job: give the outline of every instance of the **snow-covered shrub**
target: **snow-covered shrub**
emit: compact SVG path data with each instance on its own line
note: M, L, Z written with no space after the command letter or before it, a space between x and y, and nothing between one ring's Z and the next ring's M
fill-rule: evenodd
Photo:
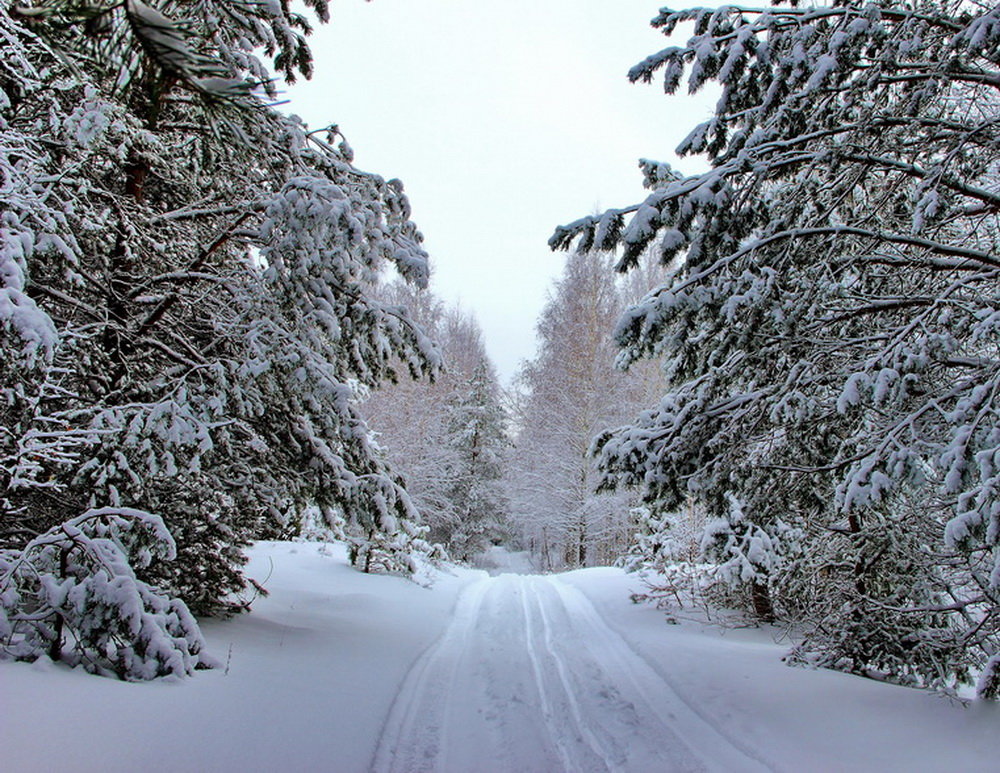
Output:
M779 517L764 525L748 517L740 500L730 493L727 497L729 507L724 514L705 523L701 544L702 557L712 565L711 575L725 587L736 593L749 593L749 606L760 621L771 622L775 617L772 590L774 579L790 557L799 551L800 531L787 525Z
M977 653L969 645L966 619L978 619L986 600L970 587L963 555L944 548L939 521L928 517L920 504L896 496L881 509L868 511L865 520L847 520L810 536L809 550L798 555L778 578L783 602L795 605L785 615L800 622L806 634L787 658L791 664L828 667L912 686L954 693L961 683L971 683L977 668ZM988 619L979 634L988 637L991 631Z
M366 573L379 574L394 574L408 576L419 573L422 561L436 567L449 559L448 551L439 543L430 543L425 538L429 532L429 527L408 519L400 530L388 532L374 528L366 530L356 523L348 523L342 512L335 508L310 507L304 511L297 540L305 542L326 542L339 541L347 544L349 559L353 566Z
M134 681L170 675L182 676L214 665L204 651L205 644L195 620L183 602L163 595L158 589L136 578L134 567L147 567L156 560L171 560L175 554L174 542L159 516L132 509L111 507L91 510L33 539L21 551L0 551L0 656L31 662L45 655L98 674Z
M428 530L426 526L418 526L415 520L401 522L400 527L359 529L356 525L349 525L347 531L348 554L352 565L365 573L411 575L417 572L419 567L417 558L421 557L430 562L442 561L446 556L441 545L428 543L424 538Z
M662 606L684 606L689 603L699 603L711 567L700 562L700 520L692 507L686 515L652 506L632 507L630 514L632 529L632 542L628 552L616 563L628 572L639 574L649 591L633 598L637 600L651 600Z
M718 517L708 517L691 502L684 513L678 513L648 506L634 508L632 512L635 529L632 547L620 563L626 570L639 573L650 590L642 598L655 601L659 604L684 606L691 603L701 606L750 609L758 620L772 622L775 614L772 596L782 571L799 551L801 534L778 519L766 530L749 520L740 501L730 495L727 509Z
M678 563L694 563L699 554L700 519L692 508L686 513L678 513L650 505L631 508L630 517L632 532L631 549L616 563L629 572L650 571L661 572Z
M296 540L304 542L324 542L347 541L346 522L341 512L334 508L320 508L316 506L312 506L305 509L300 518L300 524Z
M992 656L987 663L980 675L977 684L977 694L985 699L1000 700L1000 653Z

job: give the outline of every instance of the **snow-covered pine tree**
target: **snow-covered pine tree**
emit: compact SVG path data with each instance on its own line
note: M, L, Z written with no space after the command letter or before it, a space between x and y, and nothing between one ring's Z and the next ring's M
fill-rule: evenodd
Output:
M447 543L448 551L457 559L468 560L491 545L509 540L509 505L504 484L504 476L510 442L506 430L506 414L501 404L497 379L486 359L480 361L471 374L451 395L447 404L447 441L452 451L450 474L451 486L449 497L458 516L456 526Z
M905 678L912 683L950 685L967 677L969 659L983 667L979 694L997 698L1000 633L1000 513L997 503L1000 445L996 398L998 379L998 211L996 144L1000 138L1000 8L960 2L848 2L830 6L664 10L652 22L668 34L692 22L691 40L653 54L631 71L632 81L649 81L660 73L667 93L716 81L722 89L713 117L693 130L677 152L707 155L711 170L688 178L652 160L642 163L650 193L643 202L558 228L552 246L621 250L618 268L626 271L652 243L673 275L625 315L616 328L624 365L651 354L665 357L671 392L632 425L603 434L596 447L607 485L640 485L647 496L676 507L692 495L711 513L726 513L730 494L773 547L781 546L778 524L795 524L809 535L820 578L847 576L814 589L841 617L822 621L808 643L824 661L864 673L892 660L897 677L900 655L885 660L874 654L902 632L878 628L887 608L906 624L905 646L925 652ZM869 624L868 652L840 658L844 637L822 635L849 622L855 631ZM869 538L875 526L885 529L890 545ZM922 544L909 538L912 529L934 538ZM801 575L790 574L788 592L801 587ZM799 603L792 597L771 599L776 605ZM892 588L870 580L893 576Z
M393 466L405 477L406 487L428 531L427 540L443 546L454 558L469 558L490 541L507 536L505 500L495 476L507 465L505 415L499 401L499 388L476 320L460 309L447 307L431 293L395 281L379 289L379 296L387 302L412 309L421 327L437 341L445 366L433 381L404 379L373 391L362 408ZM470 445L470 423L483 426Z
M5 180L0 238L0 332L4 345L0 485L3 545L15 548L91 506L126 506L161 515L177 541L177 561L138 568L139 576L180 594L196 612L222 611L240 606L242 546L250 538L292 530L305 506L340 512L391 555L411 542L413 509L397 478L385 464L356 408L356 393L395 376L399 364L416 374L436 367L438 354L404 309L377 302L371 292L383 266L391 263L408 282L427 284L427 260L399 183L357 170L334 128L326 140L272 109L251 92L275 87L257 53L265 50L286 77L310 72L306 19L286 6L253 2L146 3L132 0L118 5L37 1L0 15L5 54L0 63L0 127ZM324 21L326 4L308 3Z

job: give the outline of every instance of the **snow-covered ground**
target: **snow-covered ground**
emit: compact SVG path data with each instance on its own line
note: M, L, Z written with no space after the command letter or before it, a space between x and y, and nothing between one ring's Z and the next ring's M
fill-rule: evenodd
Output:
M506 573L519 574L532 574L538 571L528 551L511 551L502 546L492 546L472 559L473 565L477 568L485 570L491 575L495 576Z
M835 673L786 668L779 660L786 647L761 630L719 630L695 623L665 624L662 613L627 600L635 580L614 569L591 569L550 577L461 570L435 576L430 589L399 578L362 575L349 568L341 546L267 542L254 548L250 571L272 591L248 616L204 625L205 634L222 667L185 680L129 685L48 664L0 664L0 769L15 771L588 771L592 770L997 771L1000 710L979 704L968 708L934 696Z

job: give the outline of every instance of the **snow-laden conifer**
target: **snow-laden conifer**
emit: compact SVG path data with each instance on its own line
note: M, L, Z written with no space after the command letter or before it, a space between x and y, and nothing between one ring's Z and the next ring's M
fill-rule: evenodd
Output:
M373 391L362 407L390 461L405 479L406 488L427 529L426 540L442 546L454 560L468 560L493 542L509 539L508 506L502 480L509 461L505 411L500 400L500 390L476 320L458 308L447 308L430 291L414 291L413 287L397 281L382 287L377 295L390 305L410 307L422 328L438 342L444 367L433 380L402 379Z
M856 649L849 658L836 655L849 637L813 635L808 644L838 666L875 673L889 661L875 654L889 638L921 639L927 657L917 658L906 680L921 684L953 684L968 677L967 658L995 667L1000 595L1000 512L996 505L998 439L995 393L1000 370L996 344L998 197L996 186L998 33L992 9L960 3L841 2L830 6L663 10L652 23L666 33L694 29L688 43L663 49L632 68L632 81L661 79L667 93L716 81L722 88L713 118L694 128L677 152L707 156L710 171L687 177L651 160L641 163L650 192L644 202L558 228L551 244L620 248L619 269L628 270L651 244L673 275L624 315L616 330L623 366L650 355L663 357L671 391L632 425L602 434L595 446L607 485L635 485L670 510L692 497L720 518L735 495L775 566L781 553L779 523L796 525L812 539L805 564L792 562L784 595L769 602L800 611L801 571L819 571L821 591L842 617L823 620L818 632L871 624L870 663ZM884 608L898 614L908 630L878 628ZM911 592L905 600L875 578L904 582L909 570ZM896 530L890 545L868 538L875 527ZM912 528L932 541L914 544L907 536Z
M113 675L126 680L145 680L168 675L183 676L200 667L212 667L213 662L204 651L205 645L193 616L182 601L167 596L136 577L135 569L148 566L154 559L171 560L176 557L174 542L160 517L125 508L99 508L69 520L30 541L22 550L0 551L0 656L31 661L43 656L81 666L95 673Z
M392 265L408 282L427 284L427 259L400 183L360 171L336 126L321 135L268 107L261 96L275 87L259 54L264 51L286 77L310 72L306 18L282 4L248 2L130 3L116 4L37 2L0 16L5 51L0 71L2 194L0 334L4 348L0 443L0 528L4 545L14 549L88 508L133 507L161 516L177 541L177 560L137 567L138 576L182 597L199 614L241 608L243 545L255 537L293 533L306 507L339 514L403 565L415 512L397 477L385 463L357 409L358 396L403 368L421 374L438 366L437 351L404 310L380 303L371 293L381 272ZM308 3L325 20L325 3Z
M454 557L465 560L500 542L509 535L508 511L509 505L503 479L508 460L509 442L506 431L506 416L501 403L495 375L485 359L477 365L470 376L449 397L447 404L447 439L452 451L450 478L452 482L449 494L458 514L458 524L449 541L449 550Z

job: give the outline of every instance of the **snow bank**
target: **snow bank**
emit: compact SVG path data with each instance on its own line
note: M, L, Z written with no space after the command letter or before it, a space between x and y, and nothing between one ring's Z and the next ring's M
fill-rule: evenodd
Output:
M930 693L889 685L842 673L788 667L780 660L790 647L777 628L725 629L683 620L678 625L666 625L664 614L649 605L628 603L629 593L642 590L640 581L616 568L585 569L560 576L562 580L582 590L608 623L703 719L723 732L737 745L751 749L774 770L823 772L828 771L973 772L998 771L996 735L1000 727L1000 706L977 704L968 707Z
M412 662L442 633L461 587L483 573L457 569L455 577L436 573L430 590L400 577L363 575L349 567L344 547L307 543L262 543L252 550L248 574L266 585L271 596L256 601L252 613L226 621L203 622L209 652L226 665L184 680L134 684L99 678L51 664L1 664L0 669L0 743L4 769L23 773L180 771L366 771L389 707Z

